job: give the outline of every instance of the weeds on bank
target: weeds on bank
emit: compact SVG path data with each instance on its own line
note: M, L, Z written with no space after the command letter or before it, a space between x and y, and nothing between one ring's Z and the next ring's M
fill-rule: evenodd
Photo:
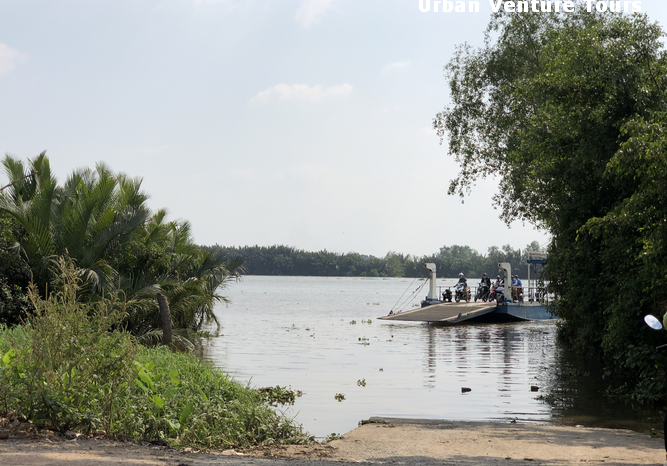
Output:
M108 331L123 318L114 299L98 303L95 307L84 306L76 300L79 287L78 274L72 265L60 262L61 281L59 291L50 293L47 299L42 299L34 285L29 286L28 295L35 308L35 315L29 326L3 330L0 345L3 357L0 366L0 386L5 387L0 396L6 412L9 408L39 425L45 425L62 432L76 428L88 433L95 429L110 429L116 410L113 404L114 395L126 389L133 372L132 365L137 349L130 336L121 331Z
M322 441L323 444L327 444L331 442L332 441L341 439L344 437L340 434L335 432L330 434Z
M146 440L161 440L176 446L188 445L203 449L247 447L262 444L308 443L313 441L294 420L272 410L264 394L241 384L190 354L172 352L166 348L142 348L127 334L118 329L123 316L122 305L112 298L92 305L84 305L76 301L80 286L78 273L71 264L60 263L62 282L57 290L42 300L33 286L29 294L36 310L35 317L29 325L12 329L0 328L0 409L28 419L36 425L63 432L70 430L86 433L100 429L105 430L108 434ZM283 399L272 399L273 405L284 404Z
M240 384L218 370L188 354L174 353L163 347L158 349L142 348L137 357L138 376L128 396L120 407L125 413L118 425L117 431L132 438L147 438L171 441L176 445L191 445L207 448L221 448L244 447L262 444L282 444L305 443L312 441L293 420L275 412L266 401L265 394ZM273 400L276 405L283 402Z

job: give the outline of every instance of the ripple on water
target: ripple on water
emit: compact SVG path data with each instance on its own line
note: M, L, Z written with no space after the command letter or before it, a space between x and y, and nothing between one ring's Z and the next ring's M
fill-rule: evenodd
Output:
M537 398L562 382L554 377L554 368L558 363L554 322L468 325L453 327L437 327L426 324L377 321L376 317L387 314L410 281L403 279L383 279L249 276L226 290L234 304L216 309L224 336L207 340L203 356L237 379L255 386L284 385L303 391L304 395L287 412L298 419L311 434L322 437L334 432L343 433L355 428L359 420L375 416L481 421L524 420L546 423L563 414ZM346 400L340 403L333 398L336 393L345 393ZM366 386L356 385L359 379L365 379ZM533 385L540 387L538 393L530 391ZM472 390L463 394L461 387L467 387Z

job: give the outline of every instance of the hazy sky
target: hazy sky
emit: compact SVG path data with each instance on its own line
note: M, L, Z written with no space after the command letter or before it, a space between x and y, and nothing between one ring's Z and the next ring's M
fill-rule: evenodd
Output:
M380 256L391 250L413 254L428 254L444 245L467 244L484 253L489 245L521 247L534 240L547 242L547 236L528 225L504 226L490 202L498 181L480 182L465 203L446 193L449 179L457 173L457 167L431 128L433 116L449 102L443 70L458 43L480 44L491 10L487 0L480 1L480 13L420 13L419 0L0 0L0 152L27 159L46 150L61 181L74 168L104 161L114 170L141 177L152 208L168 207L171 218L189 219L199 244L246 245L286 244L309 250L352 251ZM642 10L661 23L667 18L667 1L642 0Z

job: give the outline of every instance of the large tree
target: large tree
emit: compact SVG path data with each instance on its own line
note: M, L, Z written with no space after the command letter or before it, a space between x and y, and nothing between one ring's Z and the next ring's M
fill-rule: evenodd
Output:
M638 397L661 397L665 387L655 382L664 374L662 361L656 365L653 352L649 355L650 336L642 329L642 314L660 311L659 302L665 299L667 262L662 251L662 235L667 204L659 202L665 180L663 140L666 104L667 62L661 38L663 30L643 15L589 13L580 5L575 14L495 13L487 29L484 47L477 49L462 45L446 68L450 85L452 105L437 115L433 125L448 141L449 151L461 164L461 170L450 186L450 192L464 195L479 177L499 175L499 190L494 199L507 223L520 218L547 230L552 236L548 274L551 286L558 296L556 311L564 320L561 334L581 350L600 355L612 373L630 386ZM640 213L641 208L653 203L651 213Z

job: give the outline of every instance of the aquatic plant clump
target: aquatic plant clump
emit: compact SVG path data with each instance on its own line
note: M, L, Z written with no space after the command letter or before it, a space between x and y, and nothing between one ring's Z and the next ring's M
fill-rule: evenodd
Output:
M273 387L263 387L258 389L261 395L263 400L272 406L285 405L293 405L298 397L302 397L303 392L299 390L296 390L286 387L277 386Z

